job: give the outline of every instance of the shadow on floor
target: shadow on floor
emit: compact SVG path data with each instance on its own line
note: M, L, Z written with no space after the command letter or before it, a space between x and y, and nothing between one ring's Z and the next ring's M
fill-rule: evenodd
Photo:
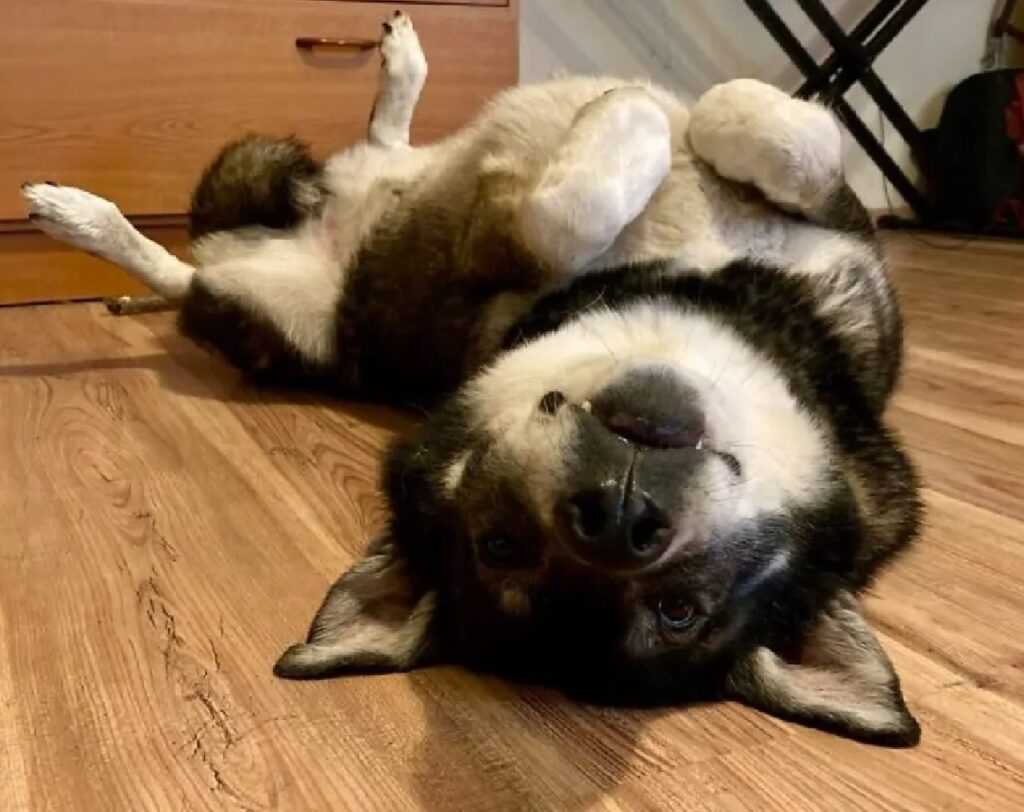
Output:
M271 405L276 404L303 405L327 407L373 427L396 433L406 433L424 413L413 409L399 409L353 398L342 398L325 390L266 386L254 384L217 355L194 344L177 333L158 337L165 351L127 357L80 357L66 361L36 364L0 364L0 379L9 378L65 377L113 370L147 370L157 374L162 385L175 394L227 403Z
M640 733L650 724L673 709L624 709L587 706L548 688L511 683L495 677L479 675L451 665L410 673L409 683L421 702L426 731L418 745L415 763L410 765L413 791L421 808L430 812L451 812L456 809L505 810L555 809L571 812L593 809L625 780L645 773L644 757L638 753Z

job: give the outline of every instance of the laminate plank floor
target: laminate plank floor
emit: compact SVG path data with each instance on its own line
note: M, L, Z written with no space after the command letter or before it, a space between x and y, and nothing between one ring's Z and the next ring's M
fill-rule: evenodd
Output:
M1024 244L894 236L886 238L907 318L907 372L891 413L923 473L928 514L923 537L872 588L865 605L903 679L907 700L925 728L921 746L903 752L874 748L781 722L732 703L647 712L584 707L550 692L443 668L402 675L302 683L279 681L269 672L276 655L301 635L329 582L351 562L385 518L375 485L383 447L411 423L396 411L252 389L220 362L177 336L168 313L117 319L95 304L0 309L0 810L591 810L1024 810Z

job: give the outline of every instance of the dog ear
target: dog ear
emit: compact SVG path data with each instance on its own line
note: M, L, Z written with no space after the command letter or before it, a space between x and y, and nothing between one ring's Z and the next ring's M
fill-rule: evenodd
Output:
M898 680L890 661L862 615L855 598L842 589L827 605L804 632L797 661L789 662L769 648L759 647L746 654L732 667L725 684L726 693L766 712L872 743L893 746L914 746L920 739L920 727L906 707Z
M388 535L371 543L365 557L332 586L315 616L306 640L287 649L274 666L274 673L281 678L312 679L347 673L405 671L428 663L436 652L433 637L437 595L413 569L404 553Z

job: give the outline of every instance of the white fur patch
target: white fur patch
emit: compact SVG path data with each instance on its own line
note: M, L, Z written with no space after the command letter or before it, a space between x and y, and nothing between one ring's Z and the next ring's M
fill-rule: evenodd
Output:
M380 82L369 129L369 143L386 147L391 147L408 144L410 126L414 110L427 77L428 70L427 62L411 20L407 15L399 12L385 23L385 31L380 44L382 63Z
M328 362L333 356L335 340L335 316L343 278L343 266L334 259L323 222L311 222L294 232L284 234L263 230L210 233L193 246L202 279L213 292L226 295L269 320L296 350L313 362Z
M888 288L887 272L882 258L857 238L812 226L792 230L785 242L777 250L766 252L765 258L788 268L789 274L805 277L815 285L818 297L817 310L830 321L834 328L854 344L867 345L864 349L874 350L879 339L876 306L892 307Z
M619 312L597 311L502 357L468 385L467 396L479 424L507 448L528 476L539 480L534 493L544 493L543 472L550 465L557 471L546 476L556 479L561 447L571 436L571 421L538 415L536 404L555 383L571 403L581 403L634 365L656 363L677 371L683 379L697 388L707 421L707 446L733 454L742 462L743 474L737 483L724 465L708 467L706 519L721 528L767 513L813 502L825 483L830 459L827 436L790 393L786 382L767 360L724 325L702 314L680 312L674 305L638 304Z
M331 156L324 169L324 180L331 194L322 217L328 249L338 265L344 267L349 265L363 241L384 216L395 212L396 202L395 190L409 186L432 167L442 166L448 157L446 144L422 148L401 147L385 148L365 142Z
M469 452L464 452L458 455L445 471L442 480L443 488L445 493L448 497L452 497L458 489L464 476L466 467L470 456Z
M558 270L569 271L584 267L610 247L624 227L640 215L671 167L671 144L669 120L663 109L645 89L625 87L612 90L583 108L560 147L543 170L539 182L523 203L520 227L528 247Z
M693 108L689 132L690 143L696 154L712 165L722 177L756 185L775 204L801 211L811 209L833 190L841 177L841 139L838 125L830 113L819 105L793 98L777 88L751 79L738 79L714 87L704 94Z

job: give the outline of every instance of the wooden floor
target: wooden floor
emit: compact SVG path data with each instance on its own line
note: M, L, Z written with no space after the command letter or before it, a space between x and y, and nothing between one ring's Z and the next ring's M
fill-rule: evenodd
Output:
M935 248L905 236L889 242L908 318L908 371L892 415L926 476L927 528L917 547L881 579L866 602L901 675L908 701L924 726L922 745L911 752L876 749L786 724L733 704L643 713L581 707L548 692L522 689L448 668L406 675L300 684L273 679L269 668L283 648L300 637L326 587L383 520L375 484L381 447L404 420L388 411L252 391L220 363L176 337L167 314L115 320L94 304L0 310L0 810L294 809L327 810L734 810L1024 810L1024 245L943 241Z

